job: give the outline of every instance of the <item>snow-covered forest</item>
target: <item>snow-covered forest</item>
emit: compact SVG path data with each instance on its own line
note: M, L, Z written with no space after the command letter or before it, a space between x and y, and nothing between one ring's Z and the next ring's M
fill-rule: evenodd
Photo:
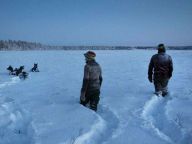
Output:
M0 50L23 50L21 51L26 50L125 50L142 49L152 49L150 50L156 49L156 46L93 46L61 46L47 45L36 42L30 42L18 40L19 41L13 40L0 40ZM167 49L178 50L192 50L192 46L168 46Z

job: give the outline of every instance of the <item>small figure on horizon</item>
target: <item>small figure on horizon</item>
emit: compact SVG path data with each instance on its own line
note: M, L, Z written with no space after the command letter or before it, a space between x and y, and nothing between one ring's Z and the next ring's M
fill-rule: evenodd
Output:
M155 90L155 94L159 96L159 95L166 96L168 93L168 84L169 80L172 76L173 68L172 58L167 53L166 55L166 50L164 44L159 44L158 47L158 54L153 55L150 61L148 69L148 78L151 83L154 82Z
M14 70L12 66L10 64L9 67L6 69L9 71L9 75L13 75Z
M39 72L38 65L38 63L34 63L34 65L32 69L31 68L31 72Z
M13 71L15 71L16 76L20 76L18 75L23 72L24 68L24 66L20 66L20 68L17 68Z
M23 72L19 74L19 78L22 79L26 79L28 77L28 73L24 71Z
M99 102L100 98L100 90L102 82L102 71L100 66L95 60L96 55L93 51L89 51L84 54L85 58L86 64L84 67L84 74L82 88L81 90L80 103L85 106L89 103L90 104L89 106L91 110L97 111L97 106Z
M24 71L22 70L24 70L24 66L20 66L20 68L17 68L13 69L13 68L10 64L9 67L6 69L8 70L10 75L14 75L19 76L20 79L26 79L28 77L28 73Z

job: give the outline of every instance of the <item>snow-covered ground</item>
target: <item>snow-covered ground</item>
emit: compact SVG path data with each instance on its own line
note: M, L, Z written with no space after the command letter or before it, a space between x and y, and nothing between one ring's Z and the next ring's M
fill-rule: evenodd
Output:
M79 100L80 91L82 83L84 62L83 51L0 51L0 144L191 144L192 142L192 76L192 51L167 51L172 56L174 64L174 72L169 84L170 95L166 98L158 97L153 94L154 89L152 84L148 82L147 75L148 64L151 57L157 51L130 50L132 51L96 51L97 55L97 60L103 68L103 83L101 91L101 98L97 113L80 105ZM25 70L28 71L32 68L34 62L38 62L40 73L29 73L29 78L25 80L21 80L17 77L8 75L6 68L11 64L14 67L25 66Z

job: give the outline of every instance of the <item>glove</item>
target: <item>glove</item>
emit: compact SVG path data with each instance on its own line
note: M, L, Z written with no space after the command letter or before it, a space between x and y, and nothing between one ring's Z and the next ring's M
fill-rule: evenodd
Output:
M85 94L86 93L82 92L81 91L80 100L84 102L86 100L85 95Z
M148 76L148 80L152 83L152 76Z

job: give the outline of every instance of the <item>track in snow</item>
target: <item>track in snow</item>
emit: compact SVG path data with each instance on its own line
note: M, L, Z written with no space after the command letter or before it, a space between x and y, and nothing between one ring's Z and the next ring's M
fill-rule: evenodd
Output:
M97 122L96 123L92 125L91 129L88 132L81 135L75 140L74 144L102 144L106 142L110 138L112 138L115 133L115 132L117 129L119 124L119 120L115 114L108 108L100 105L99 108L98 112L96 114L97 118Z
M15 143L26 144L26 143L30 144L33 143L33 129L31 123L31 119L29 115L26 111L21 109L15 102L12 98L0 95L0 118L1 116L0 123L0 143L6 144ZM14 85L15 84L19 82L21 80L17 77L13 77L12 79L11 77L11 81L5 82L1 84L0 85L0 89L2 89L8 86Z
M4 88L5 87L13 85L19 82L20 81L19 77L13 77L12 76L11 81L3 82L5 83L0 84L0 89Z
M155 96L151 96L153 97L148 101L146 103L144 107L141 115L142 117L145 121L145 127L146 127L153 130L156 134L158 136L162 139L168 143L173 144L178 143L178 144L182 143L182 138L183 136L181 128L177 126L174 122L167 119L166 114L166 106L171 99L171 96L165 97L166 98L161 97L157 97L155 94Z

